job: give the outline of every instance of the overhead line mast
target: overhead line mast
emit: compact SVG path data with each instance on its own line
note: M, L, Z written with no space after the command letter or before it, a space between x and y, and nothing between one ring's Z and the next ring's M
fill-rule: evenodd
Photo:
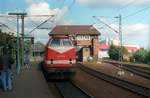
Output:
M16 64L16 68L17 68L17 74L19 74L20 73L20 67L21 67L21 65L23 65L24 64L24 38L23 37L24 37L24 17L27 15L27 13L8 13L8 15L13 15L13 16L17 16L17 64ZM20 63L20 47L19 47L19 17L21 17L22 20L22 42L21 42L22 43L22 48L21 48L21 63ZM20 65L20 64L22 64Z
M122 16L120 15L114 18L118 18L119 20L119 31L116 30L106 23L102 21L98 18L96 16L92 16L96 19L97 19L97 20L105 25L110 29L116 33L120 34L119 35L119 41L120 49L119 54L118 58L119 56L119 61L122 62L123 60L123 55L122 51L123 53L122 45L123 47L122 38ZM124 71L122 69L122 64L120 64L120 70L118 72L119 75L123 75L124 73Z

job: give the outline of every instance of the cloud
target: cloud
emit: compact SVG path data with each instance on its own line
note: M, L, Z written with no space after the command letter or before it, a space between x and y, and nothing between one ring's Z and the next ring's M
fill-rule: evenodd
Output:
M46 2L48 0L25 0L28 5L34 4L35 3Z
M124 26L123 32L124 34L123 35L123 39L124 43L137 44L143 47L147 48L148 42L148 34L149 30L148 26L149 28L148 24L136 23L138 24L132 24Z
M43 3L34 3L29 6L30 7L26 9L28 10L25 11L27 11L29 15L37 15L41 14L39 15L46 14L51 14L51 11L48 4L45 2Z
M123 36L122 34L123 38L123 43L128 44L137 44L143 47L148 47L145 45L149 44L147 43L148 41L148 29L149 25L148 24L136 23L134 24L122 25L122 30ZM99 29L99 30L102 34L101 33L101 38L109 38L118 39L119 37L119 35L108 28L107 27L103 27L103 29ZM113 24L110 26L116 30L118 30L118 25L114 24Z
M130 4L130 3L134 6L148 6L150 4L150 0L78 0L78 2L82 4L91 8L107 8L116 7L120 7Z
M148 32L148 24L136 23L134 24L122 25L122 31L123 35L129 36L132 35L138 35L143 33L144 32ZM119 32L119 30L118 25L114 24L109 25L115 30ZM108 26L103 27L107 29L107 33L109 30L109 32L113 32L115 35L115 32L107 27Z
M52 28L56 26L57 25L63 24L63 25L67 24L71 24L74 22L71 20L65 20L64 17L65 13L68 11L68 7L64 6L63 8L57 8L51 9L48 3L44 2L40 2L36 3L31 3L27 9L26 8L26 12L27 12L29 16L32 15L54 15L54 17L52 18L43 25L40 27L51 28ZM50 17L28 17L30 18L26 18L26 26L28 30L27 29L28 33L30 31L38 25ZM46 42L49 36L48 37L48 33L52 30L51 29L49 30L36 30L33 32L36 39L36 40L40 40L45 42L44 43ZM32 1L34 0L29 0Z
M137 33L137 35L141 34L145 32L148 32L148 24L136 23L138 24L134 24L126 25L124 26L123 31L125 35L136 35Z
M29 6L29 8L27 8L26 13L27 11L28 15L55 15L55 17L53 19L54 23L53 21L53 25L62 24L61 22L62 22L66 23L63 21L67 21L63 19L63 17L68 10L68 8L66 6L62 8L63 9L57 8L51 9L48 3L44 2L39 2L41 3L34 3ZM40 18L42 17L38 18L30 18L31 20L36 22L43 21L47 19L47 17L45 18Z
M25 1L29 3L29 5L26 9L26 11L29 16L34 15L54 15L56 16L52 18L43 25L40 27L50 28L60 24L71 24L74 22L71 20L65 20L64 17L63 17L68 10L68 7L64 6L63 8L50 8L49 4L47 2L43 2L46 0L27 0ZM27 36L29 31L30 32L32 30L44 21L50 17L25 17L25 33ZM35 40L39 40L45 43L48 39L49 37L48 33L52 30L51 29L47 30L43 30L37 29L35 31L28 35L33 35L34 32L34 34ZM16 31L16 20L15 18L7 19L0 18L0 22L4 22L3 23L8 25L11 28ZM3 31L11 31L7 29L8 28L2 27ZM20 27L21 27L21 23L20 23ZM20 28L20 33L21 31L21 30ZM21 20L19 21L21 22Z
M74 20L63 20L61 21L60 21L58 25L69 25L76 24L72 21Z

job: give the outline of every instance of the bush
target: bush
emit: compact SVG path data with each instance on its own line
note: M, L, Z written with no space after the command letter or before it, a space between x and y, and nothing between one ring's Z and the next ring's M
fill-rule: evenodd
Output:
M146 63L150 64L150 51L146 53L145 60Z
M146 57L147 51L143 49L141 49L137 51L130 57L130 61L133 62L140 62L145 63L146 61Z
M0 38L1 36L0 41L0 55L3 55L3 53L7 48L11 53L13 49L15 52L16 48L16 39L13 33L9 32L9 33L4 32L0 32Z
M121 50L121 47L111 45L108 53L110 57L110 59L116 60L120 60L119 59L121 56L123 60L124 55L127 55L128 53L127 49L124 47L123 46ZM122 52L120 51L122 50ZM121 52L121 55L120 53Z

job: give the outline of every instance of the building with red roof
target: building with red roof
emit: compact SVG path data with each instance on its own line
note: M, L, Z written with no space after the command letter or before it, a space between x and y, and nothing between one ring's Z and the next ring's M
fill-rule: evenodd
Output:
M109 58L109 54L108 53L110 46L110 44L106 43L100 43L98 46L99 52L98 53L98 57L101 58ZM134 45L128 44L129 45L125 44L127 45L123 45L128 51L130 53L134 52L142 48L138 45Z

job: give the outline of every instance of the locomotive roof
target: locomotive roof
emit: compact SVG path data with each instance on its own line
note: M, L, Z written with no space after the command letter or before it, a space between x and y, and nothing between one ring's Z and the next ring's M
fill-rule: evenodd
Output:
M100 35L100 32L92 25L57 25L49 34L50 36L55 35L65 35L76 34L80 35L81 34L86 35L84 34L88 35L86 34L91 35Z

